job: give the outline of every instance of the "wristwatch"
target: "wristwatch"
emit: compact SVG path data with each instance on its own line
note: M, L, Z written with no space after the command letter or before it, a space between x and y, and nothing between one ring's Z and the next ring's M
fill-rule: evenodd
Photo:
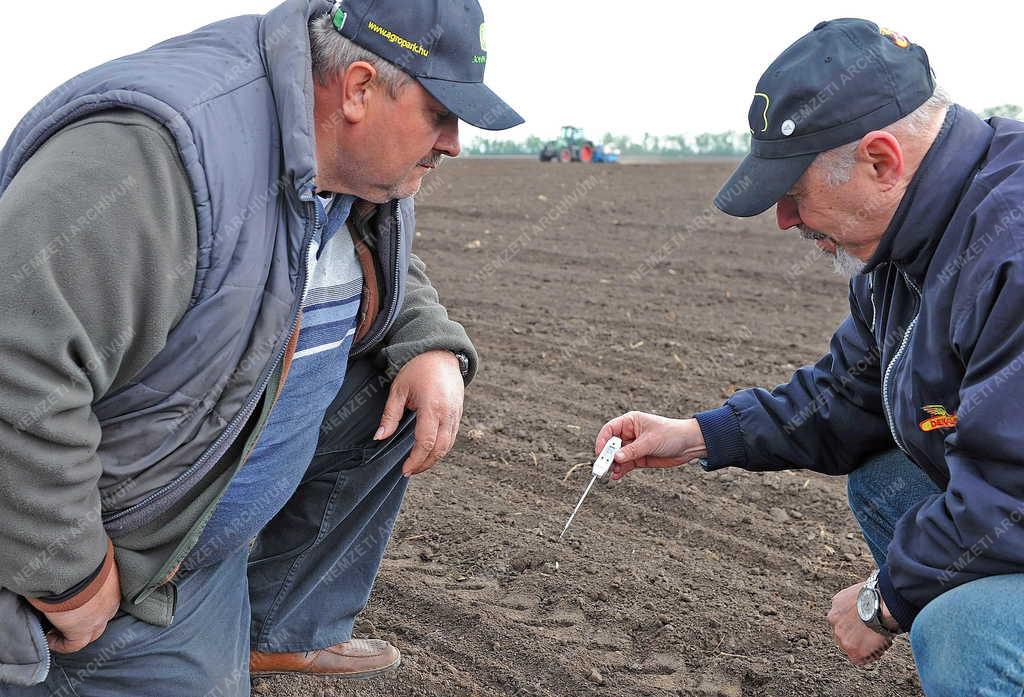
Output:
M874 570L858 594L857 603L857 611L860 618L868 627L877 633L888 638L894 637L895 633L886 628L882 621L882 602L881 595L878 589L878 570Z
M470 360L468 356L461 352L456 352L455 355L458 361L461 374L464 378L469 374L470 368Z

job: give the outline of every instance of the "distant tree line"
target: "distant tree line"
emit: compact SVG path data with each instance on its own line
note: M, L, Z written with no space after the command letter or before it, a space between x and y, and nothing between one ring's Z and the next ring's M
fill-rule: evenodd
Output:
M723 156L744 156L749 150L750 134L733 131L719 133L704 133L691 137L681 135L659 136L646 133L641 141L634 141L630 136L608 133L593 142L616 148L625 156L637 155L676 157ZM480 156L495 155L537 155L547 141L532 134L523 141L492 139L476 137L465 150L467 154Z
M984 119L994 116L1004 117L1014 119L1019 119L1024 109L1016 104L1005 104L987 108L979 112L979 116Z
M749 152L750 132L725 131L717 133L702 133L695 136L675 135L659 136L646 133L641 141L634 141L630 136L605 133L599 141L603 145L617 148L625 156L635 155L673 157L742 156ZM538 136L532 135L521 141L480 138L476 137L465 150L466 154L479 156L510 155L538 155L546 141ZM994 116L1021 118L1024 108L1015 104L1003 104L984 109L977 114L984 119Z

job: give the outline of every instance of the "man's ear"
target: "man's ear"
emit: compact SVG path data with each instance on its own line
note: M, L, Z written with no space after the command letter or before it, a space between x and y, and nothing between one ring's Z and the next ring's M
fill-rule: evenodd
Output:
M374 91L373 87L377 77L377 71L375 67L365 61L356 61L349 66L339 78L342 102L340 107L346 119L351 123L358 123L365 119L368 104Z
M892 133L885 131L873 131L864 136L860 141L857 152L857 160L871 166L875 180L885 191L895 186L901 181L905 171L905 159L903 150L898 140Z

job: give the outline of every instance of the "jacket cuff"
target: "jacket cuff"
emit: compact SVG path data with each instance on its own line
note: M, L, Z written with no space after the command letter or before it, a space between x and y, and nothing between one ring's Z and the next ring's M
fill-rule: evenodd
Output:
M902 631L909 632L919 610L902 597L893 585L887 565L882 565L879 570L878 581L878 589L887 608L900 627Z
M54 600L46 598L26 598L26 601L36 609L45 613L57 613L78 609L96 596L114 568L115 560L112 542L108 538L107 551L103 561L97 570L84 583L79 591L76 585L70 592L70 598L67 592L58 596L52 596Z
M703 436L708 456L701 461L701 466L708 472L731 466L742 467L746 461L745 447L743 442L739 419L731 406L727 404L721 407L695 415Z

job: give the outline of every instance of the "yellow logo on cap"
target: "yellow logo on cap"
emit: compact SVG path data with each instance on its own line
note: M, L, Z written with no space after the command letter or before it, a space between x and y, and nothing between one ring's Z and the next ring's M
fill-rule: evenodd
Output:
M887 38L898 47L906 49L910 46L910 42L904 35L884 27L879 29L881 35Z
M386 40L420 56L429 57L431 51L417 42L411 41L381 26L370 20L367 25L368 29L378 34Z
M486 23L481 23L479 33L481 50L487 52L486 37Z

